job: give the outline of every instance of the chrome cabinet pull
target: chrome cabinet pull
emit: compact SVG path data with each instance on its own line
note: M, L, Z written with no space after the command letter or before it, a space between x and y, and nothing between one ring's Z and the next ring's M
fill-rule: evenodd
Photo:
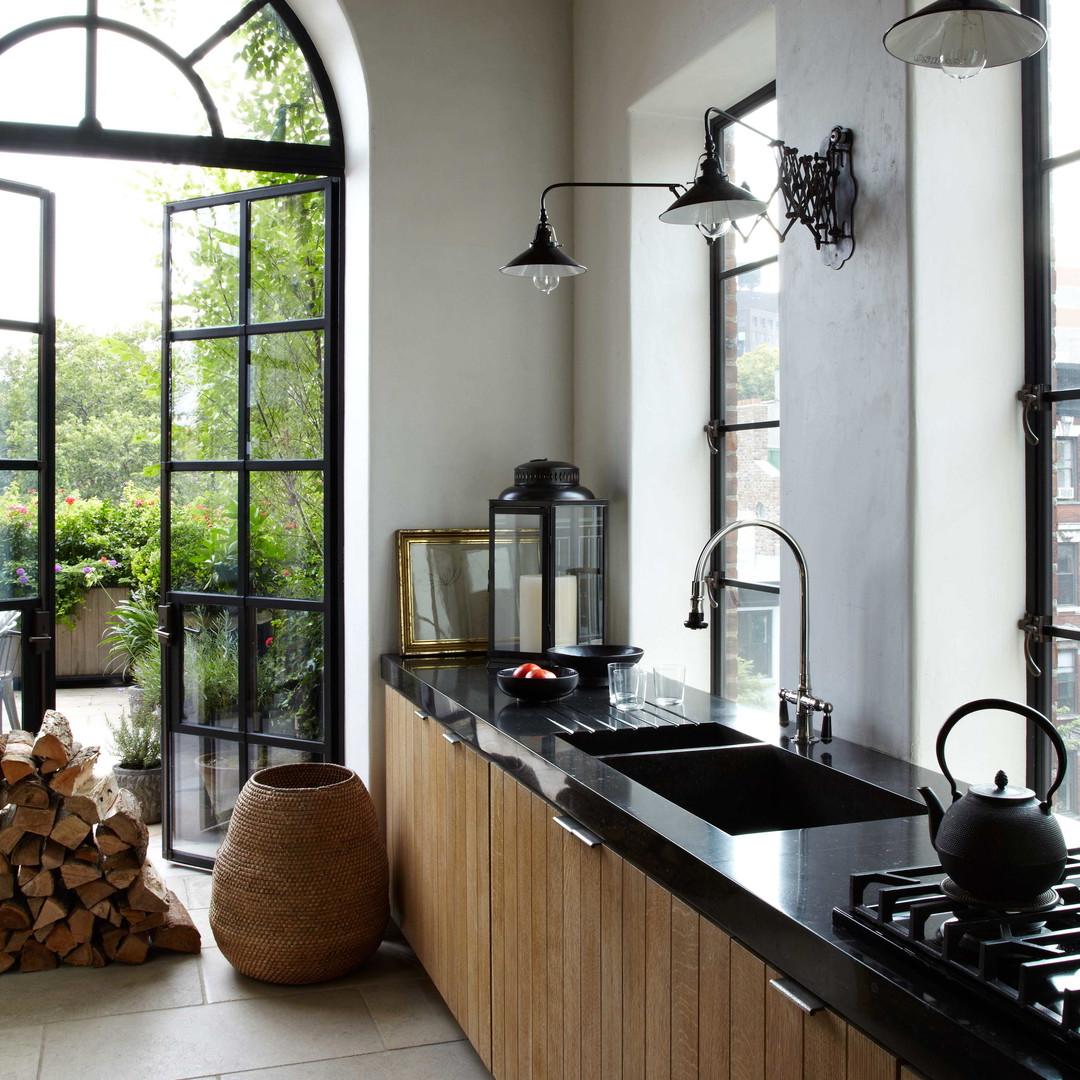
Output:
M555 815L552 820L561 827L590 847L599 846L603 844L602 838L592 832L570 817L559 815Z
M448 743L453 744L459 743L463 741L461 737L455 733L451 732L443 732L442 736Z
M808 1015L814 1015L826 1008L825 1003L793 979L783 977L769 980L769 984Z
M422 720L426 720L429 719L428 715L414 709L414 716Z

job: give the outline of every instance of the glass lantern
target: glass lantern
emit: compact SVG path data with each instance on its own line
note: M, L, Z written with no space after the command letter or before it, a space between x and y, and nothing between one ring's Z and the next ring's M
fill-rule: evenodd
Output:
M490 501L489 599L489 661L500 663L521 659L543 660L546 648L574 644L599 644L604 642L605 528L607 500L599 500L579 483L579 471L573 464L536 458L515 468L514 485Z

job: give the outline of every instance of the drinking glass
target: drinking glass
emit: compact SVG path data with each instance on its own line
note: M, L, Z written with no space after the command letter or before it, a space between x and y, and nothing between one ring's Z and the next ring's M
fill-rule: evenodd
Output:
M653 667L654 684L654 699L656 704L664 706L674 706L681 705L684 699L685 677L685 666L678 664L660 664Z
M635 664L623 663L608 664L609 702L617 709L623 712L644 706L645 672Z

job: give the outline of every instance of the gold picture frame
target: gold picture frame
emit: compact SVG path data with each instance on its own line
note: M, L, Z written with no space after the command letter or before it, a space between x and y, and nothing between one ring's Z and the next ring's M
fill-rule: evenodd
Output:
M488 594L489 530L485 528L461 529L405 529L397 531L401 654L409 656L463 655L486 653L488 641Z

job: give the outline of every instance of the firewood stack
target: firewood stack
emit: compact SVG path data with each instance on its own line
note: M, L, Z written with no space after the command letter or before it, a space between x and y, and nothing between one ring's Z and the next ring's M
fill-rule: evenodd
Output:
M100 967L112 960L128 963L144 963L152 946L172 951L199 952L201 935L175 894L167 890L146 856L149 836L134 795L94 773L98 747L81 747L73 741L68 721L59 712L47 712L38 734L18 730L0 735L0 972L15 969L24 972L56 968L61 961L76 966Z

